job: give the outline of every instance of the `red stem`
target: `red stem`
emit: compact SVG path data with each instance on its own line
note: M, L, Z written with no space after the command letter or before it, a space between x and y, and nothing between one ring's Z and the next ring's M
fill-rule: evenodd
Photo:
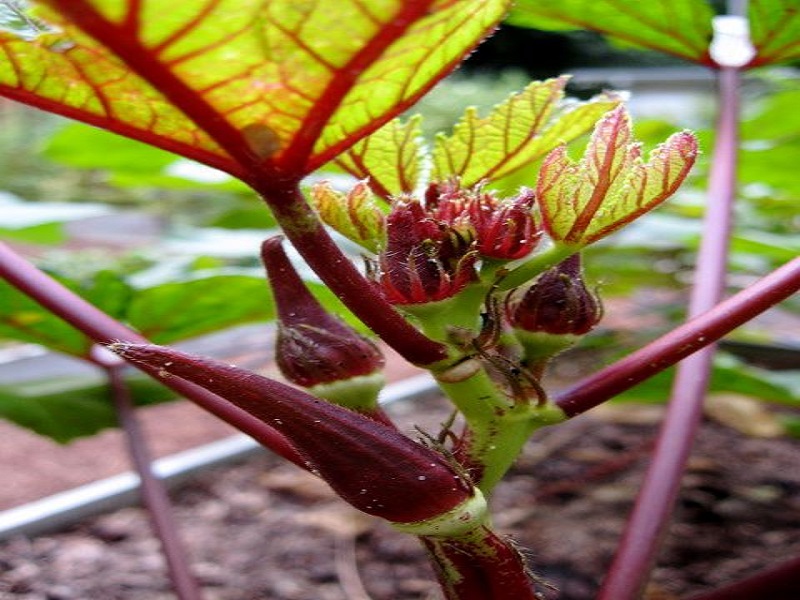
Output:
M800 557L796 557L775 567L763 571L749 577L712 591L691 596L688 600L752 600L758 598L773 600L794 600L800 597Z
M655 561L680 489L681 480L702 415L703 401L706 395L716 347L711 344L685 360L678 367L668 408L649 467L618 549L597 600L633 600L639 597ZM724 295L735 192L738 137L740 69L723 67L718 74L720 111L709 183L709 195L693 288L689 303L688 318L694 318L716 306Z
M284 233L308 264L322 280L358 318L405 358L414 364L429 365L444 359L446 355L444 346L428 338L406 321L383 297L377 290L355 267L350 259L344 255L328 234L298 188L295 184L279 191L275 182L268 182L260 192L272 209Z
M478 539L456 539L421 537L420 539L428 552L440 583L446 600L535 600L542 597L535 592L533 582L520 554L507 539L502 538L487 528L483 528Z
M122 374L123 361L114 356L110 361L96 359L92 360L106 372L109 383L111 399L117 415L120 426L125 435L129 455L140 480L140 490L144 504L149 514L154 533L161 544L172 586L179 600L200 600L202 596L199 586L191 571L187 554L181 542L168 494L161 480L156 477L152 470L152 460L142 431L134 410L131 394Z
M5 244L0 241L0 275L21 291L99 344L105 344L116 341L146 344L150 343L147 339L116 321L35 267ZM135 365L163 384L250 436L269 449L299 466L306 468L303 460L283 436L261 421L214 394L177 377L161 378L157 370L141 365Z

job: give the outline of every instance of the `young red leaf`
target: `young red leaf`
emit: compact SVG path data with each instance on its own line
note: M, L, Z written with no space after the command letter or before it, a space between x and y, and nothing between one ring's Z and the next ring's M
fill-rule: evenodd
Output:
M0 32L0 95L81 120L186 156L245 178L262 169L298 179L327 161L410 106L496 25L507 8L508 0L467 0L456 2L440 0L390 0L377 7L359 0L270 0L172 0L167 11L157 3L128 0L47 0L37 13L43 25L38 29Z
M475 107L468 108L449 136L441 134L437 137L433 152L433 179L441 182L456 175L464 187L470 187L485 179L494 180L504 177L540 158L559 145L587 132L598 119L615 105L616 101L606 96L576 106L563 103L565 87L568 77L530 83L522 92L513 95L497 106L485 117L479 117Z
M598 123L583 158L578 162L571 160L564 146L553 151L543 162L539 175L536 191L545 230L555 242L581 247L594 242L625 225L655 207L675 192L687 175L697 155L697 142L693 134L685 131L673 135L651 153L648 162L642 161L640 145L633 141L629 115L622 106L610 112Z
M161 346L114 343L109 348L127 359L159 369L163 377L178 376L209 390L263 421L283 434L306 460L310 469L321 477L344 499L361 511L398 523L412 523L433 518L463 504L473 497L473 489L451 467L440 454L407 438L396 430L360 414L314 397L302 391L239 368L205 358L194 356Z

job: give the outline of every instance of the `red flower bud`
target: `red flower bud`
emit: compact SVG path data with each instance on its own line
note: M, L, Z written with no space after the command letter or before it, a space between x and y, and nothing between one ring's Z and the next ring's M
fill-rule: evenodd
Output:
M262 246L262 256L276 303L279 318L278 337L276 347L276 361L283 375L291 382L309 388L322 384L329 384L375 373L383 367L384 359L380 351L372 342L326 311L308 290L292 266L281 246L282 238L277 236L265 241Z
M506 306L507 318L514 328L530 332L540 332L553 335L582 335L592 330L602 317L602 307L596 295L587 289L582 277L580 255L576 253L540 276L533 285L521 293L512 294Z
M460 477L440 454L413 441L396 430L351 410L321 400L303 391L233 366L159 346L116 343L108 347L125 358L158 369L163 377L177 376L205 388L258 418L283 434L306 460L308 468L327 482L344 499L361 511L398 523L413 523L434 518L462 505L473 497L475 491Z
M417 200L396 202L387 220L387 246L379 258L380 273L378 282L386 299L394 304L417 304L437 301L452 297L462 290L468 283L476 278L475 265L477 258L469 239L465 238L458 230L444 222L435 220Z
M471 206L470 213L476 232L477 248L480 255L489 258L505 260L514 260L524 257L536 247L542 235L542 230L537 226L532 213L535 198L533 190L523 188L517 197L502 200L485 193Z

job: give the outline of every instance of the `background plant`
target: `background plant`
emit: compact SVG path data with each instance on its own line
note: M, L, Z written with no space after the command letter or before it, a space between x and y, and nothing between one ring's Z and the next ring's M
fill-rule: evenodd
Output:
M409 104L452 64L498 17L503 7L498 4L459 3L458 7L443 4L435 7L441 11L428 14L426 3L407 3L400 11L408 11L407 20L385 21L361 51L341 47L342 57L355 61L343 63L314 49L318 39L305 38L305 30L297 28L300 16L288 5L271 3L264 14L271 37L266 37L270 50L282 49L280 45L270 46L277 39L290 42L284 49L292 50L275 62L276 71L265 75L298 99L298 112L294 121L269 101L269 96L254 99L268 100L261 108L266 119L252 121L254 107L259 106L257 102L237 112L226 104L230 98L219 94L219 89L242 82L232 74L193 91L192 69L185 71L184 58L190 64L202 56L197 49L191 50L202 38L189 36L219 6L205 5L192 23L196 28L178 30L170 34L157 30L156 21L140 21L139 7L124 4L96 7L86 3L52 3L57 13L45 13L45 19L58 24L68 32L66 39L40 22L31 32L30 22L23 23L23 34L33 37L34 44L12 33L6 38L9 57L31 60L28 55L18 53L33 49L39 62L30 64L33 68L30 73L13 61L7 75L11 83L4 88L7 95L142 139L166 149L176 151L239 177L261 193L268 200L278 221L282 222L289 238L326 282L364 322L413 362L430 366L437 374L445 389L468 416L470 411L469 394L475 394L476 380L468 381L470 390L458 389L461 382L451 370L466 358L474 362L474 356L467 356L442 325L424 315L416 314L431 337L424 336L399 316L374 289L367 285L333 245L312 213L297 194L296 186L302 176L336 155L350 161L346 167L360 175L372 175L373 189L379 196L388 192L412 192L414 186L407 184L414 169L405 166L414 163L415 147L402 141L413 139L414 122L389 125L369 138L363 138ZM558 402L570 416L581 412L629 386L629 381L640 380L705 344L796 289L796 268L791 265L776 275L702 320L677 330L655 345L650 360L643 361L640 356L621 362L564 394ZM576 212L577 220L573 223L560 221L557 199L569 196L563 192L540 204L546 229L557 244L520 270L512 271L511 277L500 281L500 286L518 284L551 266L606 231L628 221L648 203L635 204L629 210L623 201L619 210L610 210L610 219L588 222L582 207ZM115 338L136 342L139 338L118 325L98 317L97 313L45 279L26 268L10 255L4 255L6 277L98 341L108 341ZM478 174L502 165L511 170L507 155L500 154L498 163L491 165L492 153L485 156L471 154L462 147L458 128L449 141L434 147L439 157L447 157L450 163L464 161L460 167L448 172L440 168L438 175L455 174L474 184L482 177L470 173L476 160ZM60 68L67 67L74 86L86 92L88 100L73 105L59 97L59 86L39 90L36 75L41 64ZM230 418L239 419L240 426L274 448L283 447L285 455L292 456L291 446L287 451L284 439L273 431L246 419L236 410L221 410L218 401L195 391L189 394L206 406L214 406ZM629 134L624 113L616 109L602 121L589 156L596 155L614 147L614 138L620 137L626 142ZM410 47L420 41L413 37L423 31L430 35L430 27L444 37L428 36L427 40L447 40L438 49L451 58L443 61L441 55L432 60L429 55L411 54L421 61L416 71L398 63L398 56L406 57ZM398 161L400 177L393 173L378 172L370 163L370 144L381 149L387 145L386 134L394 143L388 146L399 155L408 150L412 156L411 163ZM477 580L469 580L467 587L451 580L449 592L453 597L487 597L487 593L502 597L511 597L515 593L523 593L522 587L501 589L480 588ZM475 540L456 539L454 548L423 534L431 551L443 565L453 558L447 552L473 552ZM293 59L307 71L315 85L301 91L280 67ZM245 35L244 21L229 21L232 44L226 46L247 55L252 39ZM110 68L97 81L95 71L72 70L72 66L84 64L80 59L73 63L73 57L79 57L87 52ZM126 93L134 93L142 102L143 109L152 111L149 115L119 110L115 103ZM137 355L138 349L123 345L116 348L146 363L152 372L159 373L163 367L157 364L159 360L173 360L173 354L164 359L157 356ZM485 486L491 487L513 453L505 448ZM505 576L491 564L460 565L460 570L466 574L472 569L489 573L488 577ZM490 129L498 122L509 121L514 102L510 102L484 125ZM461 131L470 136L483 127L473 113L467 113ZM119 71L120 58L142 81L127 77L105 79L109 72ZM544 166L555 173L569 165L560 154L551 154ZM410 78L398 92L371 93L376 84L399 83L404 78ZM478 288L481 293L472 302L471 323L464 327L468 332L476 327L477 307L487 290ZM529 148L548 136L546 131L526 148L528 161L544 156L544 151L538 154ZM685 149L687 157L692 153L685 136L683 143L675 142L666 146L667 151ZM448 31L462 25L461 17L470 13L469 23L476 29L460 27L457 35L445 36ZM354 17L368 16L374 26L378 21L375 16L354 5ZM648 199L662 199L662 191L673 190L677 177ZM504 393L485 388L500 406L505 400ZM521 443L529 432L530 423L524 425L513 445ZM556 88L551 84L526 92L531 96L542 90L551 94ZM613 150L624 158L630 150L625 142ZM369 107L368 117L351 109L361 103ZM545 148L551 151L564 136L563 132L551 136L552 146ZM488 260L484 266L484 285L492 282ZM198 369L179 372L181 376L191 379L202 372ZM333 210L327 220L344 227ZM176 44L185 54L178 52L178 57L165 58L165 54L175 51ZM278 390L271 384L261 390L268 396ZM232 388L216 388L224 397L232 393ZM524 582L506 577L510 585L525 586ZM213 54L220 47L213 41L206 49ZM307 95L314 96L316 103L305 104L302 100ZM568 123L573 111L563 116L558 124ZM352 196L339 197L339 203L357 200ZM454 48L454 40L463 35L462 46ZM482 417L473 415L472 426L479 425ZM84 37L84 32L99 40L104 46ZM174 128L160 129L160 123L172 123ZM116 58L106 51L105 46L116 49ZM482 442L487 450L492 438L487 436ZM419 75L421 69L431 78L424 81ZM491 537L484 537L481 543L494 544ZM407 32L399 29L408 23L414 23ZM141 29L142 24L156 26L153 30ZM581 123L580 134L591 121ZM540 189L540 198L548 198L544 189ZM349 144L351 148L348 155L341 154ZM584 175L591 170L585 166L580 167ZM480 368L476 373L488 383ZM591 385L599 381L602 392ZM286 430L290 439L298 433ZM443 573L443 581L447 587L447 573ZM107 93L107 85L114 89L113 93ZM71 29L76 24L83 32ZM341 68L344 63L350 66L350 70ZM460 268L467 269L467 263L461 263ZM636 374L635 378L630 377L631 368ZM250 71L243 73L246 82ZM247 409L251 412L255 409L248 404ZM523 414L529 407L521 406ZM179 359L191 362L191 357ZM68 55L66 63L61 55Z

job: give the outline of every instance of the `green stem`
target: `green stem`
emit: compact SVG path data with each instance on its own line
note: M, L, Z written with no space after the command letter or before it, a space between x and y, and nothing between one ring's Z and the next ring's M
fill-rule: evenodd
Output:
M469 470L481 491L488 494L502 478L516 459L525 443L537 428L563 421L566 417L560 408L550 404L540 407L527 402L514 403L497 383L493 381L483 366L474 358L451 369L435 375L441 388L463 415L468 428L464 445L458 452L458 458ZM457 369L476 369L470 374L464 373L465 378L453 381Z
M530 281L541 273L553 267L575 253L580 251L582 247L556 243L546 250L535 255L525 262L513 269L502 278L498 283L499 290L509 290L524 284Z

